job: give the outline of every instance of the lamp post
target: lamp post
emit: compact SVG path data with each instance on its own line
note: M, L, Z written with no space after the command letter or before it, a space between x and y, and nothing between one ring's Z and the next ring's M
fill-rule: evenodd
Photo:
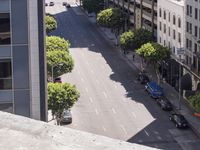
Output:
M179 65L179 105L178 109L181 110L181 55L179 55L179 62L180 60Z

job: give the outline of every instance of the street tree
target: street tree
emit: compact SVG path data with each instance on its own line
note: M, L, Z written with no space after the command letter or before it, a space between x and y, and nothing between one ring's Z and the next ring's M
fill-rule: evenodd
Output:
M125 51L123 52L128 51L132 49L133 49L134 37L134 32L132 30L128 30L130 31L125 32L120 35L120 44L122 48L122 49Z
M136 29L133 31L134 33L133 48L136 49L140 48L143 44L150 42L154 41L153 40L152 37L152 33L149 31L145 29L141 28L140 29Z
M57 21L56 20L53 16L47 15L46 14L45 18L46 32L48 33L56 29L57 27Z
M52 75L52 70L53 72L53 78L61 75L65 73L68 73L72 71L74 66L74 62L70 54L64 51L58 50L54 51L48 51L47 54L47 69L48 77L51 77Z
M124 14L120 9L116 8L110 8L103 10L99 13L97 15L97 23L101 26L105 27L110 28L117 31L117 35L118 34L120 29L123 27L125 19L125 15Z
M69 52L69 50L70 44L68 40L66 40L63 38L56 36L47 36L46 39L46 48L47 52L50 51L64 51Z
M200 92L198 92L194 95L189 97L189 102L192 107L193 107L196 112L200 113Z
M68 109L72 107L77 101L80 96L80 94L78 90L77 90L75 86L68 83L48 83L48 109L52 111L52 116L55 116L56 114L56 119L60 119L61 115L64 110L64 109Z
M87 13L92 13L93 11L96 15L100 10L102 10L104 6L104 0L82 0L83 8L89 12Z
M158 82L159 84L160 82L159 65L160 62L170 57L170 50L168 48L164 47L161 45L157 43L152 43L148 42L150 43L143 44L140 48L136 50L136 53L141 56L142 60L142 64L143 63L143 59L144 59L153 65L155 71L157 76Z

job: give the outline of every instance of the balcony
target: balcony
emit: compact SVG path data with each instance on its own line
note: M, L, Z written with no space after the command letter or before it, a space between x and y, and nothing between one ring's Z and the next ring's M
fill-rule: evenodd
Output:
M152 18L152 14L149 12L143 10L143 14L142 17L151 22Z

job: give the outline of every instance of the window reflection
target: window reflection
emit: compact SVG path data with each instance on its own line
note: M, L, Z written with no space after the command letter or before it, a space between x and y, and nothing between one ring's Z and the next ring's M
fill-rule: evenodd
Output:
M11 61L9 60L0 60L0 90L7 89L11 89L12 87L12 74L11 65Z
M10 40L11 42L10 37L10 18L9 13L0 13L0 45L5 45L10 44Z

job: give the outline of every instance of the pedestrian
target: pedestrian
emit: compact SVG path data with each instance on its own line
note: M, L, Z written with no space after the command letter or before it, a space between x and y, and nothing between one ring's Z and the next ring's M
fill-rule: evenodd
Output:
M134 52L132 56L133 60L134 62L135 56Z

